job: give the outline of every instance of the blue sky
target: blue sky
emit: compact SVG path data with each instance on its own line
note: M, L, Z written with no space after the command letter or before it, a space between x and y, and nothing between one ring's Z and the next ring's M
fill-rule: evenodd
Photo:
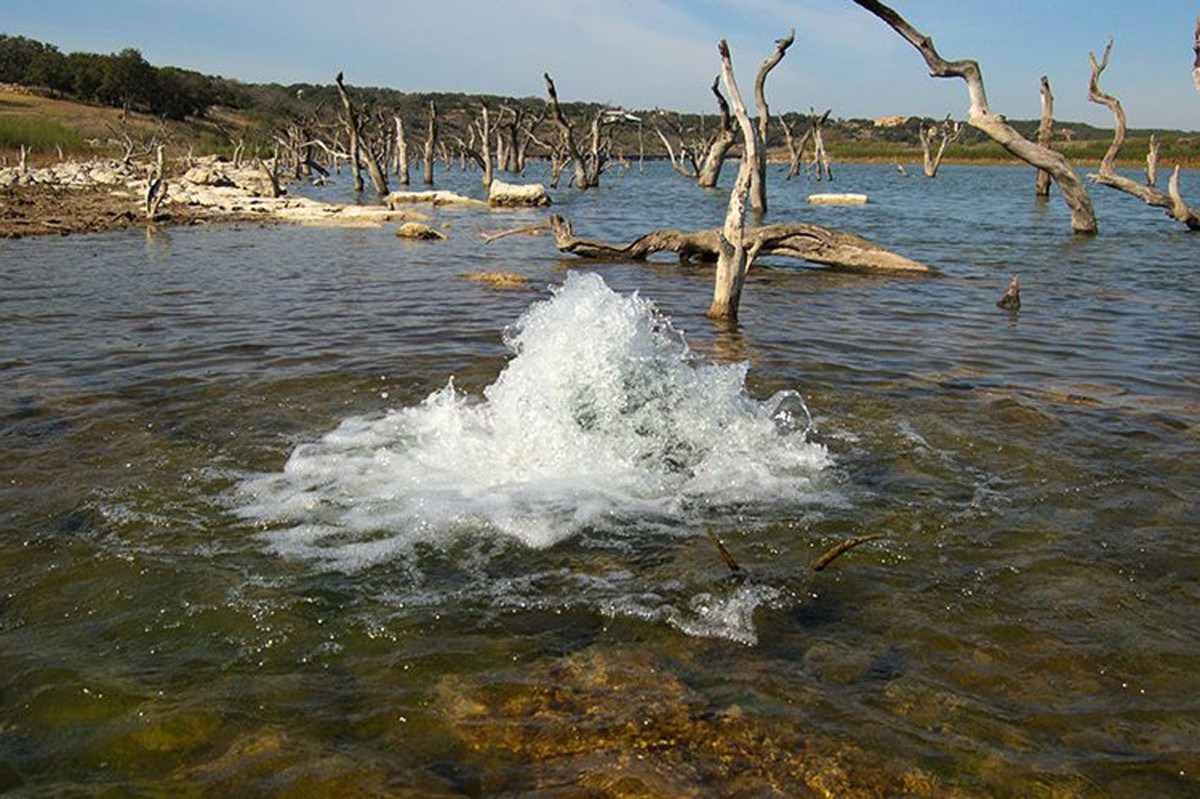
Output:
M715 41L728 37L744 88L776 38L795 26L798 41L768 82L768 97L775 111L833 107L835 116L876 116L888 114L964 115L967 103L962 82L929 78L918 54L885 26L847 0L491 0L346 0L332 4L315 0L0 0L0 30L55 42L65 50L112 51L128 45L140 48L149 60L248 80L328 82L342 68L350 83L392 86L404 90L478 91L502 94L541 95L541 71L552 71L563 99L591 99L640 108L660 106L710 111L708 85L718 68ZM1123 101L1133 126L1160 126L1200 130L1200 95L1191 84L1192 34L1200 0L989 0L895 0L894 6L936 41L945 58L972 57L981 61L993 109L1014 118L1034 118L1038 112L1038 79L1048 73L1054 86L1059 117L1111 125L1107 110L1087 103L1088 49L1101 50L1111 32L1118 40L1104 86Z

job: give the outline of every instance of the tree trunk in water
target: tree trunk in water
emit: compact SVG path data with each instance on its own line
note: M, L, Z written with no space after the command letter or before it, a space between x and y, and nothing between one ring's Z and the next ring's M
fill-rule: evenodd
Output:
M782 59L794 40L794 29L784 38L776 41L776 50L764 60L756 76L755 85L755 97L758 116L758 134L762 146L755 155L754 169L751 174L749 192L751 208L758 214L765 214L767 210L766 185L766 168L767 144L769 137L769 108L765 95L765 81L768 74ZM727 80L725 88L729 88Z
M968 119L971 125L982 131L1012 154L1031 165L1048 171L1059 187L1064 200L1071 210L1072 228L1076 233L1095 234L1098 229L1093 205L1086 189L1071 165L1061 154L1028 141L1009 125L1003 117L990 111L980 68L974 60L945 61L938 53L931 39L914 28L901 16L879 0L852 0L857 4L885 22L922 54L933 77L958 77L966 82L971 102Z
M339 72L335 78L335 82L345 113L343 124L347 132L349 143L349 163L353 178L354 191L361 192L365 188L361 173L361 166L359 154L359 130L358 121L355 111L343 84L343 73Z
M1157 139L1155 134L1151 134L1148 151L1146 158L1146 177L1147 185L1153 187L1157 187L1157 170L1159 155L1161 144Z
M429 106L427 130L427 134L423 150L423 184L428 185L434 185L434 173L435 147L438 131L437 111L434 102L430 101Z
M929 178L936 178L948 144L958 139L961 134L961 124L947 119L940 128L931 126L927 129L922 125L919 132L923 149L924 161L924 174ZM940 131L941 139L936 155L932 153L932 140Z
M748 251L745 239L745 215L747 195L762 158L760 134L751 123L734 76L730 52L726 41L722 39L718 46L722 62L721 74L743 137L744 150L737 177L729 199L724 225L719 235L717 267L714 282L713 298L707 313L710 318L736 323L746 274L762 245L756 242ZM763 63L756 88L760 87L771 67L781 59L790 42L791 37L777 44L776 54ZM765 95L760 102L760 126L765 129L766 111Z
M1041 79L1041 117L1037 142L1039 146L1047 149L1051 147L1053 132L1053 109L1054 99L1047 75ZM1043 169L1038 169L1035 185L1035 197L1048 197L1051 183L1051 174Z
M574 162L575 177L574 182L577 189L585 190L590 187L585 163L575 140L573 130L562 112L553 80L548 73L544 73L552 120L559 130L561 139L566 152Z

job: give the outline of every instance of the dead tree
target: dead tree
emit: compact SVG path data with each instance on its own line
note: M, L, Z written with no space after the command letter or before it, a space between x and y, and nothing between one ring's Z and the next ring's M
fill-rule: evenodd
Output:
M168 192L168 185L165 179L164 150L163 145L157 145L156 161L152 168L147 181L147 190L144 200L145 212L147 220L153 221L157 215L162 202L166 199Z
M620 109L600 109L593 116L590 128L590 148L586 153L580 149L573 129L562 111L553 80L548 73L544 73L551 118L559 131L563 146L574 163L574 186L582 190L598 186L601 174L605 171L611 152L611 140L608 136L608 129L614 124L621 121L639 121Z
M423 147L423 184L428 185L434 185L434 168L435 148L438 132L438 117L435 103L431 100L429 104L426 137Z
M805 127L804 133L798 141L795 137L793 123L789 123L786 115L780 117L780 123L784 130L786 144L789 154L789 168L786 180L789 180L799 175L803 167L803 154L808 141L812 135L813 129L807 117L802 117ZM826 111L826 115L831 112Z
M1114 138L1101 163L1098 173L1088 176L1096 183L1124 192L1140 199L1148 205L1165 209L1168 215L1187 226L1191 230L1200 230L1200 213L1188 207L1179 192L1178 166L1169 183L1169 193L1165 193L1152 186L1145 185L1116 173L1115 162L1126 136L1127 122L1124 110L1118 99L1102 91L1099 84L1100 78L1109 63L1114 40L1110 38L1101 60L1097 61L1095 54L1089 51L1091 70L1088 97L1090 101L1108 107L1114 116L1115 122Z
M831 162L824 145L823 132L823 127L829 116L831 109L818 117L814 109L810 109L811 113L810 117L812 121L811 131L814 147L812 165L817 181L824 179L832 181L833 177L831 169Z
M1194 52L1195 56L1193 74L1194 83L1198 91L1200 91L1200 16L1198 16L1194 35Z
M1053 119L1054 99L1048 77L1042 75L1040 92L1041 104L1041 116L1038 131L1038 145L1050 150L1053 136ZM1051 183L1051 176L1045 169L1038 169L1035 184L1035 197L1048 197Z
M467 126L470 136L469 140L464 140L460 135L457 140L463 152L475 162L482 171L482 183L485 188L490 188L493 178L493 164L490 141L493 133L489 110L485 104L481 104L479 118L473 122L468 121Z
M940 125L931 125L927 128L922 124L918 131L923 150L924 164L924 174L929 178L935 178L942 162L947 146L961 136L962 124L947 117ZM940 132L941 138L936 154L932 153L932 143Z
M718 48L722 61L721 74L743 137L743 156L729 201L724 225L718 237L718 254L712 303L706 314L711 318L736 323L745 279L753 262L764 244L760 239L747 243L745 221L747 193L751 193L754 175L758 174L762 205L759 210L765 211L765 156L764 147L767 112L764 95L759 101L760 129L756 131L751 122L737 85L727 42L722 38ZM764 61L756 81L756 93L762 94L760 88L768 71L781 59L791 40L777 42L776 54Z
M794 40L794 28L787 36L775 41L775 51L764 60L759 69L755 81L755 96L758 118L758 133L762 146L756 153L755 169L751 176L750 190L750 206L757 214L765 214L767 210L766 188L767 142L769 138L769 108L765 94L765 80L772 69L781 61Z
M526 167L529 147L535 141L534 132L547 116L544 109L517 131L514 155L515 159L515 171L517 175L523 173Z
M401 185L410 185L410 179L407 141L406 134L402 117L398 114L393 117L395 128L395 144L394 155L395 173L397 177L397 182Z
M933 77L958 77L966 83L970 98L968 123L982 131L1012 154L1031 165L1048 171L1060 188L1060 192L1071 211L1073 231L1091 235L1098 231L1094 209L1086 188L1066 158L1059 153L1028 141L1009 125L1002 115L992 113L988 104L981 69L975 60L946 61L938 53L931 38L918 31L893 9L878 0L851 0L887 24L921 53Z
M719 90L719 76L714 78L711 88L718 105L719 117L717 129L708 144L697 181L699 186L706 188L716 187L725 160L736 138L735 130L728 103Z
M518 155L523 132L522 123L525 113L523 108L519 105L515 106L501 105L496 124L497 148L497 166L510 174L519 174L521 170Z
M679 140L679 152L677 156L675 150L668 138L657 124L653 127L667 151L669 160L673 170L689 180L697 180L700 175L700 168L695 156L695 151L686 141L684 137L685 133L681 125L675 124L675 130ZM667 115L663 114L663 118L669 121Z
M1146 181L1148 186L1157 187L1157 169L1161 143L1157 139L1156 135L1152 133L1150 137L1146 161Z
M344 114L341 119L348 138L348 159L353 179L354 190L359 193L364 189L359 156L359 131L358 122L353 106L345 89L343 81L344 75L340 70L335 77L335 82L344 111ZM235 150L235 167L238 160Z

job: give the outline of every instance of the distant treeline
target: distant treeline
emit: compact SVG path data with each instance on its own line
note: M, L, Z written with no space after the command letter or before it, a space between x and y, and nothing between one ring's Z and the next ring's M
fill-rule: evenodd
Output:
M209 107L216 105L243 108L252 100L236 82L174 67L156 67L148 63L138 50L130 48L114 54L78 53L64 54L55 46L20 36L0 35L0 82L47 88L74 99L141 111L179 121L189 116L203 116Z
M173 120L204 119L210 108L223 107L240 112L242 133L248 140L269 143L281 122L311 118L316 112L328 118L339 105L330 74L330 84L253 84L174 67L157 67L147 62L138 50L129 48L113 54L62 53L56 46L20 36L0 35L0 81L48 90L70 99L138 111ZM484 102L494 111L503 105L522 108L533 119L545 108L541 96L518 98L459 93L423 93L354 85L355 96L367 114L399 115L413 133L423 130L429 101L436 101L446 137L465 132L467 122ZM830 119L825 130L827 143L845 156L886 158L906 154L918 143L918 128L936 121L913 117L891 127L878 126L870 119ZM630 157L642 150L650 157L665 154L651 125L695 131L714 130L716 108L706 115L682 114L657 109L632 111L647 123L641 137L635 125L618 126L613 132L617 150ZM1056 146L1074 150L1084 141L1110 139L1112 131L1072 122L1058 122ZM967 126L951 153L984 152L991 143L983 133ZM559 86L567 116L586 121L602 105L588 102L571 102L570 86ZM1035 136L1038 120L1008 120L1025 136ZM772 124L767 145L780 148L784 142L780 126ZM801 132L806 124L804 115L779 107ZM1129 135L1142 138L1152 131L1134 129ZM532 75L530 86L540 88L540 76ZM706 97L705 87L697 87L697 95ZM1178 144L1194 147L1187 138ZM1067 137L1075 139L1076 147L1072 149ZM1165 142L1170 148L1177 133Z

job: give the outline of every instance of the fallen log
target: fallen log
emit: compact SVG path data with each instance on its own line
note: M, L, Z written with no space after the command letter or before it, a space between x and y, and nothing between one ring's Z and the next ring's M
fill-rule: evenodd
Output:
M847 271L929 273L935 271L926 265L887 250L868 240L855 235L811 224L795 223L748 227L745 232L747 250L756 250L758 255L788 257ZM625 245L617 245L576 237L569 220L557 214L551 216L549 222L558 250L588 259L642 261L659 252L677 253L681 263L701 262L706 263L717 262L720 251L721 228L689 232L672 229L661 229L650 232Z
M807 203L815 205L864 205L869 202L869 198L866 194L852 193L843 193L837 194L826 193L822 194L812 194L807 197Z
M474 207L489 207L487 202L459 195L452 192L439 190L431 190L427 191L413 191L393 192L385 198L385 203L389 208L393 208L397 205L416 203L428 203L434 206L451 205Z

